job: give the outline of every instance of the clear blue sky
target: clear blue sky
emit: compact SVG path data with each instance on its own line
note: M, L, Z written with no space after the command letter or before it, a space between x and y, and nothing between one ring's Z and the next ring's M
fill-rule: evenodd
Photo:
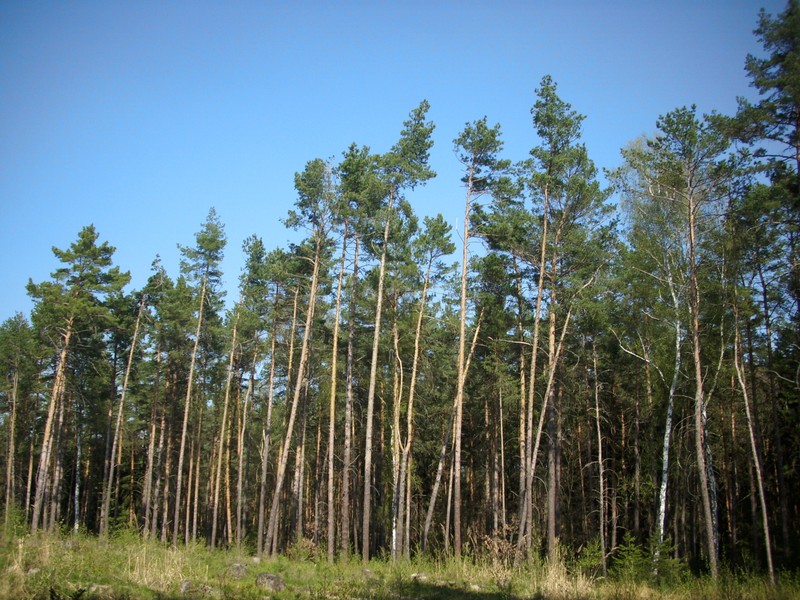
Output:
M43 282L59 266L50 247L68 248L82 227L93 222L103 239L116 246L115 263L133 274L132 287L142 286L158 253L172 277L178 275L178 244L190 246L211 205L216 207L229 237L224 269L231 299L242 264L241 242L253 232L272 249L294 236L279 223L294 203L293 175L314 157L338 157L352 141L384 153L394 142L409 111L425 98L431 103L430 117L436 124L431 164L440 176L408 196L419 215L442 213L457 230L465 201L451 144L466 122L486 116L503 127L506 159L520 160L536 142L529 113L541 76L551 74L562 98L584 115L584 140L597 167L611 168L619 164L619 149L637 136L653 133L657 117L681 105L696 103L700 111L734 112L736 96L752 94L743 67L746 54L761 52L753 33L760 6L775 15L786 7L782 0L734 0L456 1L66 2L4 0L0 10L0 321L32 308L24 288L29 278Z

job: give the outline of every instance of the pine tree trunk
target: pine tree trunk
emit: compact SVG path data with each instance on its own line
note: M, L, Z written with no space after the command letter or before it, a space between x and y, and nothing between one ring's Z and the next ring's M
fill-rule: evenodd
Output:
M461 272L459 334L459 340L457 362L457 385L455 402L454 447L454 520L454 555L457 560L461 557L462 546L461 491L461 466L462 432L465 374L466 321L467 283L468 267L469 219L473 190L473 180L474 168L470 166L467 177L467 194L466 198L463 228L463 246Z
M237 337L237 331L239 315L239 306L242 300L240 296L239 302L234 310L233 322L224 396L222 417L220 427L220 433L218 441L219 450L217 456L216 473L214 477L214 487L212 507L210 547L215 549L218 524L218 516L220 485L222 470L223 450L227 444L226 431L227 425L231 383L233 378L233 365L236 351Z
M273 318L270 347L270 366L267 398L266 403L266 415L262 433L261 477L260 482L257 543L257 552L259 559L263 556L264 548L264 522L266 507L268 464L269 460L269 453L272 430L272 413L274 397L274 389L276 362L276 333L277 317L274 313ZM277 312L277 300L278 292L276 288L275 312ZM271 544L269 537L266 543Z
M456 410L456 406L454 402L448 427L445 431L443 440L440 450L436 476L435 477L422 534L422 550L424 553L427 549L427 542L433 517L433 515L446 459L448 446L450 445L451 436L454 429L454 425ZM465 376L468 371L477 342L481 324L482 313L478 318L473 336L469 354L465 363L463 374ZM450 501L448 496L447 517L448 524L445 530L445 539L446 545L449 538L449 517Z
M345 220L342 242L342 252L336 293L334 323L331 356L331 378L330 389L328 433L327 458L327 556L328 562L333 562L335 555L335 513L335 422L337 387L338 375L337 371L338 359L338 348L341 307L341 300L345 270L348 235L348 222ZM349 467L345 464L345 469Z
M364 563L368 563L370 554L371 513L372 495L372 448L373 424L375 401L382 315L382 310L388 243L394 197L390 195L388 209L383 238L383 245L380 262L375 314L375 321L370 368L370 375L367 400L367 408L365 428L365 440L362 521L362 559Z
M306 318L301 348L301 353L295 383L293 396L285 438L278 465L267 533L267 540L274 540L277 533L280 498L287 467L296 415L303 388L312 327L316 301L317 288L321 257L321 247L318 239L313 262L313 267L306 314ZM275 549L274 544L270 553L274 555Z
M348 333L346 367L346 387L345 410L343 429L343 461L340 510L341 508L340 547L343 557L349 557L350 551L350 489L350 474L351 466L354 390L354 343L356 316L356 304L358 293L358 265L360 238L356 233L354 241L354 251L351 296L348 325Z
M692 324L692 338L695 384L694 413L695 437L695 446L706 538L706 548L712 578L716 579L718 575L718 534L716 530L716 518L712 509L709 475L710 466L707 459L705 406L703 374L701 351L699 312L700 312L700 296L696 266L695 220L696 206L694 196L689 194L689 259L690 281L690 304Z
M106 537L109 532L110 506L112 490L114 486L117 463L117 451L120 444L120 436L123 419L124 404L131 372L141 320L145 306L144 295L140 300L125 373L122 387L111 449L111 460L109 464L109 472L107 484L103 491L100 525L100 537Z
M741 340L738 319L738 300L734 291L734 314L735 318L734 363L737 378L744 401L748 427L749 440L751 449L756 483L761 511L764 540L767 562L768 573L771 583L775 585L775 576L773 564L769 519L762 471L763 471L760 449L758 446L747 386L744 379L741 352Z
M16 505L14 487L14 477L15 444L16 428L17 396L19 377L18 370L15 368L12 378L12 385L10 395L8 399L9 406L8 445L8 449L6 469L6 485L4 519L4 529L6 534L9 534L9 529L12 507Z
M605 479L604 468L603 445L600 410L600 386L597 359L596 345L593 342L592 347L593 370L594 376L594 396L595 420L597 437L598 457L598 466L599 492L598 505L599 517L598 521L599 525L598 529L600 543L603 577L607 574L605 522L605 506L606 502L604 481Z
M48 407L48 411L42 441L42 445L36 479L36 484L31 523L31 529L34 533L39 527L39 523L43 510L45 491L48 486L51 458L53 447L53 430L57 407L61 402L65 387L67 361L69 354L69 347L73 331L74 318L70 317L67 322L62 339L62 346L60 352Z
M187 383L187 389L184 404L184 412L178 459L174 509L172 543L177 546L178 539L182 490L183 468L190 410L195 367L198 351L202 327L207 281L205 276L202 281L197 324Z

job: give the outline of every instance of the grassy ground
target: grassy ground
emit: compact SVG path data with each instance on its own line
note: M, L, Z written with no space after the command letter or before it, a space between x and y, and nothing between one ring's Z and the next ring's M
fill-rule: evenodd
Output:
M660 587L627 572L606 578L585 576L578 567L529 563L517 571L494 561L437 562L423 559L392 564L388 561L374 560L367 569L358 561L329 564L307 547L294 548L286 557L260 562L247 553L212 551L201 545L176 548L153 541L145 541L134 533L118 533L106 541L90 536L33 535L0 538L0 598L65 599L152 599L205 598L280 599L298 598L345 599L358 598L407 600L416 599L450 599L483 600L524 599L557 600L606 599L686 599L721 600L744 598L759 600L800 599L800 576L783 575L777 587L770 587L763 578L724 575L717 582L683 575ZM285 590L276 592L257 587L256 578L261 573L276 573L285 583Z

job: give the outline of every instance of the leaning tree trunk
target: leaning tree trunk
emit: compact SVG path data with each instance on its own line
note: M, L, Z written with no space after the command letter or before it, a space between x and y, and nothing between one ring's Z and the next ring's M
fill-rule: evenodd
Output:
M296 376L292 403L284 442L278 465L267 533L267 540L273 540L277 533L280 498L287 468L294 425L303 388L306 366L308 359L310 339L316 302L316 297L321 256L320 242L318 239L315 251L309 295L299 363ZM271 555L276 551L273 544Z
M123 382L112 444L108 479L107 484L103 491L100 526L100 537L106 537L109 531L110 509L110 503L114 482L117 459L117 451L122 426L124 405L130 374L132 369L133 361L140 324L145 305L144 297L142 297L140 303L135 324L129 355Z
M42 515L45 496L45 490L48 486L48 478L53 447L53 430L57 407L61 402L65 387L66 369L70 343L73 332L74 318L70 317L67 322L62 339L62 346L59 357L48 407L48 411L42 441L42 445L36 479L36 487L31 522L31 528L34 533L38 529L40 519Z
M734 292L734 315L735 321L734 360L735 370L744 401L748 427L748 432L756 478L756 482L762 518L762 523L768 570L770 581L774 586L775 580L771 543L770 529L763 478L763 464L759 448L756 442L756 436L754 422L751 412L748 390L744 379L741 352L741 337L739 329L738 300L736 292Z
M174 507L172 544L177 545L180 520L181 494L182 490L183 470L191 402L191 397L194 377L194 373L198 351L203 319L203 314L206 292L207 280L204 276L202 281L197 324L193 349L191 357L184 407L184 411L178 459Z
M427 542L429 534L442 477L448 447L450 444L451 436L453 431L456 411L455 401L451 413L449 424L445 432L443 441L440 450L438 464L427 512L422 537L422 552L426 551L427 547ZM469 369L472 357L476 346L482 318L482 313L480 313L473 337L469 354L466 359L462 375L465 376ZM444 536L447 540L448 533ZM446 532L450 529L447 526ZM449 501L448 503L448 513L449 511Z

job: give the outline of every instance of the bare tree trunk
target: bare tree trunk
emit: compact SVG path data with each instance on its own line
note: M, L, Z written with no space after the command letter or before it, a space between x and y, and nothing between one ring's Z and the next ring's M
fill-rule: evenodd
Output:
M103 491L100 525L100 537L106 537L109 532L110 504L112 491L114 486L117 457L117 452L123 419L124 404L134 357L140 324L145 306L145 299L142 295L137 315L122 387L111 449L111 460L109 466L109 474L107 484Z
M257 547L258 558L262 558L264 550L264 520L266 507L267 479L272 421L272 413L274 397L274 386L276 363L276 329L277 317L275 313L273 320L270 347L270 365L267 400L266 399L267 412L263 428L262 435L261 475L260 486L258 520ZM275 311L277 312L277 289L276 291ZM269 537L266 544L271 545Z
M345 220L342 242L342 252L336 293L334 323L331 356L331 381L330 388L327 457L327 560L333 563L335 555L335 456L335 421L337 386L338 344L341 308L341 300L345 270L348 235L348 222ZM346 463L344 469L348 469Z
M544 280L546 276L546 258L549 217L549 188L545 187L543 195L543 219L540 249L536 304L534 314L534 329L531 355L530 374L528 380L528 390L527 413L524 425L527 430L526 437L526 454L524 462L523 477L525 484L519 514L519 530L516 555L518 557L522 548L530 552L532 542L533 516L532 502L533 494L533 478L535 467L535 454L533 446L533 436L535 385L537 374L537 364L541 318L541 312L544 287ZM542 417L545 413L546 397L542 407ZM537 451L538 449L538 434L537 436Z
M32 513L31 528L33 532L37 531L42 513L45 493L48 483L53 443L53 429L57 407L62 400L65 387L66 369L69 352L69 346L73 332L74 319L70 318L67 323L64 332L51 394L49 401L48 410L42 441L42 445L36 479L36 487Z
M239 315L239 306L242 300L241 296L234 311L231 338L224 396L222 417L220 425L220 432L218 445L219 449L217 456L216 473L214 479L214 487L212 508L210 548L216 547L216 540L218 525L218 516L220 485L222 470L222 464L224 452L226 445L226 429L227 425L231 383L233 378L233 365L236 351L237 337L237 331Z
M142 497L141 512L144 518L142 529L143 536L147 538L151 535L150 524L156 513L155 507L158 502L153 500L153 477L156 461L156 422L158 411L161 371L161 362L160 343L159 341L155 351L156 361L155 380L152 391L153 396L148 434L148 448L146 462L144 487ZM163 408L162 410L162 428L159 435L158 458L160 463L161 451L163 447Z
M8 400L9 404L8 449L6 471L6 486L4 518L4 528L7 535L9 531L10 519L12 506L15 506L14 479L15 440L16 430L17 394L18 389L19 375L15 367L13 375L11 392Z
M681 349L683 337L682 325L679 316L679 307L677 294L672 284L671 275L669 281L675 312L675 333L674 350L675 356L674 360L673 375L668 394L662 449L662 458L661 479L659 491L659 498L657 524L657 544L654 555L655 568L657 572L660 554L660 550L665 538L667 499L669 468L670 443L673 424L674 401L679 382L681 365ZM649 361L649 354L646 359Z
M734 362L737 378L744 401L748 427L748 431L756 480L758 495L761 511L764 540L769 578L771 583L775 585L775 580L768 513L762 471L763 471L760 450L757 444L755 429L751 411L748 389L744 379L741 352L741 337L739 328L738 301L737 295L734 290L734 315L735 319Z
M375 314L375 321L370 369L365 430L365 441L363 495L362 518L362 559L364 563L368 563L370 555L371 509L372 497L372 445L374 411L377 377L378 358L382 316L382 309L386 266L387 250L391 220L393 209L394 196L390 195L388 209L383 238L383 245L380 262Z
M237 480L236 509L236 541L237 549L241 550L243 536L244 520L243 516L244 494L245 464L244 466L245 452L244 443L247 425L247 420L249 408L249 404L254 394L255 378L258 356L257 344L253 356L252 367L250 373L250 381L241 412L241 426L238 433L237 440L238 465Z
M459 339L457 362L457 385L455 401L454 450L454 547L454 553L456 560L461 557L462 544L461 493L461 446L465 376L466 323L467 283L469 251L469 220L472 199L474 167L470 165L467 176L467 192L465 206L463 229L463 245L461 271L460 296Z
M700 295L696 267L695 214L697 209L694 196L689 194L688 204L689 220L690 303L692 326L692 337L695 383L694 415L696 456L705 525L706 547L712 578L716 579L718 575L718 535L716 529L716 517L712 508L709 474L710 466L707 455L706 428L703 370L701 355L700 326L699 318L700 306Z
M391 434L392 479L391 526L391 561L396 562L400 551L399 546L403 535L402 526L402 518L400 506L404 501L403 495L405 488L404 482L401 478L401 450L402 442L400 428L401 405L403 393L403 366L399 349L399 332L397 320L397 310L398 300L395 293L392 329L393 345L395 362L392 399L393 400Z
M598 451L599 503L599 526L598 528L600 543L603 576L607 575L606 545L605 526L605 506L606 502L604 482L605 478L604 471L604 462L599 398L600 394L600 386L597 360L596 343L592 342L592 352L594 379L594 389L595 417Z
M449 425L445 431L444 438L440 449L438 465L433 487L430 498L423 531L422 540L422 547L423 553L427 548L427 543L438 493L444 468L445 461L453 430L456 410L455 401L451 413ZM470 352L466 360L462 375L465 376L468 371L477 341L482 319L482 313L478 318L471 345ZM448 502L448 524L449 522L449 500ZM444 539L448 538L447 532ZM445 530L449 530L449 525Z
M340 547L343 557L348 558L350 551L350 478L352 443L352 439L354 392L354 343L356 315L356 305L358 286L358 265L360 238L356 233L354 241L354 250L351 297L348 325L348 330L346 374L346 390L344 423L343 458L341 496L341 504Z
M183 473L183 467L190 409L195 367L199 345L202 326L207 282L205 276L202 281L197 324L193 349L191 359L185 399L182 429L178 459L174 509L172 543L177 546L180 520L180 514Z
M301 349L300 360L295 381L293 398L285 438L278 465L267 533L267 539L274 539L277 534L280 498L291 448L291 440L298 407L304 385L306 366L308 359L309 347L316 301L318 278L321 256L320 242L318 239L313 262L313 267ZM271 553L276 551L273 545Z

